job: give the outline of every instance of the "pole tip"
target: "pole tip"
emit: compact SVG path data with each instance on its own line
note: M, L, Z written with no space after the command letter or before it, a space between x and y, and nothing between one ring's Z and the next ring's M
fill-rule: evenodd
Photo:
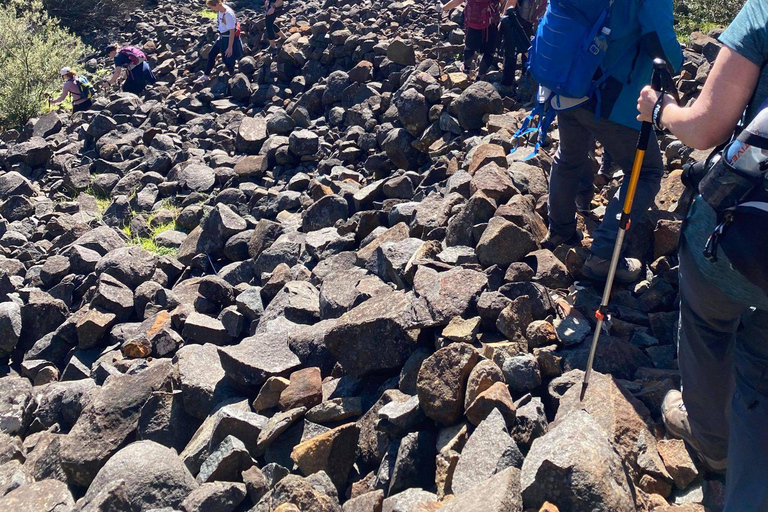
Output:
M588 382L582 382L582 384L580 396L580 402L584 400L586 392L588 386Z

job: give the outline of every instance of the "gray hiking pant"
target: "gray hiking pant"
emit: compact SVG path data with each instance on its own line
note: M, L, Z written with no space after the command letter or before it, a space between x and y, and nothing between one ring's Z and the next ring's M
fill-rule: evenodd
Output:
M728 457L726 480L726 505L723 512L768 511L768 297L731 267L721 249L717 263L711 263L703 257L702 252L707 238L716 225L716 213L699 197L692 206L681 238L680 255L680 285L681 303L678 354L683 387L683 398L693 433L707 456L719 460Z
M580 189L580 183L592 180L593 171L588 154L594 147L593 137L599 141L628 178L634 161L640 131L603 119L596 121L594 113L584 107L558 113L558 124L561 144L555 155L550 177L549 196L549 229L553 234L569 236L576 230L576 197ZM656 138L652 135L645 157L631 214L633 223L642 216L651 205L659 189L663 171L663 162ZM607 259L611 257L618 231L619 218L623 204L623 199L630 180L626 179L617 193L609 203L602 223L594 233L592 252L599 257Z

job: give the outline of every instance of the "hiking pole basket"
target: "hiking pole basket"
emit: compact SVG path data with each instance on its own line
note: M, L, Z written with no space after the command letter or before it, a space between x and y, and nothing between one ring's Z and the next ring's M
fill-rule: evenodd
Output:
M604 323L608 316L608 305L625 235L631 224L630 217L642 166L649 142L651 133L653 128L651 122L642 122L634 161L619 223L619 229L614 247L611 261L600 306L594 315L597 321L581 389L580 402L584 399L592 372L599 337ZM652 80L652 88L657 91L662 91L661 73L666 70L666 61L656 58L654 62L654 70Z

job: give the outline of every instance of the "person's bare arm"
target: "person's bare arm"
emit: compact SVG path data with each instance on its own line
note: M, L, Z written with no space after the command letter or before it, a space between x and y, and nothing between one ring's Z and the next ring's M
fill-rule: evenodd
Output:
M110 86L115 84L115 83L119 78L122 72L122 68L120 67L116 67L112 75L108 81L108 82Z
M506 12L507 9L516 7L518 0L507 0L502 12Z
M67 88L66 85L65 85L61 94L58 98L50 100L51 105L52 104L56 104L61 102L65 99L68 94Z
M449 11L459 6L463 3L464 0L450 0L450 1L442 6L442 10L445 11Z
M753 94L760 75L760 69L756 64L724 45L718 56L700 95L693 105L686 107L678 107L671 96L665 96L661 124L681 140L687 146L702 150L716 146L726 140L732 133ZM659 94L646 86L638 100L638 120L650 122L653 109Z

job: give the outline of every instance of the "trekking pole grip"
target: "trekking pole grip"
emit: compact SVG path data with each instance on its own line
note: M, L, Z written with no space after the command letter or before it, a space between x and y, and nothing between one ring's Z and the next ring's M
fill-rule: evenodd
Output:
M653 60L653 72L651 82L651 87L656 91L663 92L663 81L662 77L667 65L663 59L657 58ZM638 141L637 150L646 151L647 149L650 137L653 127L650 122L643 122L641 126L641 133Z

